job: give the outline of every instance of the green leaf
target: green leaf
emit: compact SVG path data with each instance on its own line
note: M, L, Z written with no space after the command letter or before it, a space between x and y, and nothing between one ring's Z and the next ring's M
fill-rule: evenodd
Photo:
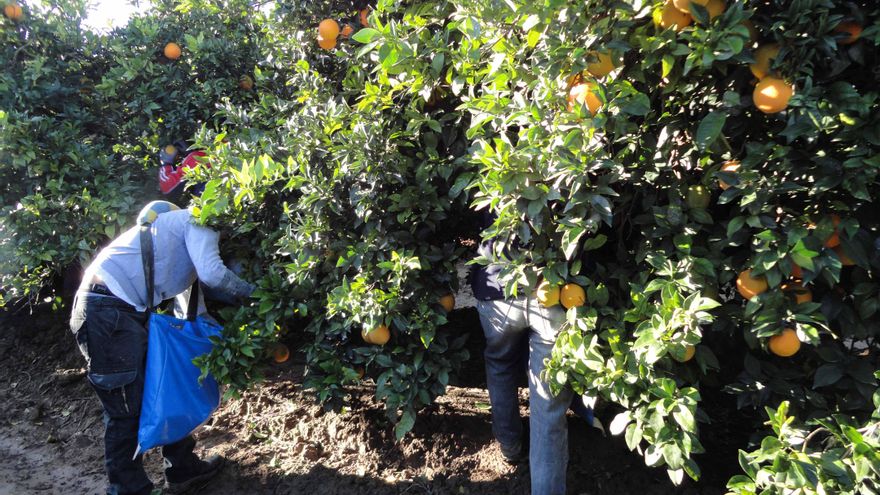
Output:
M355 33L351 38L360 43L365 44L372 42L381 33L377 30L372 28L362 28Z
M696 134L696 144L701 151L705 151L720 135L727 118L726 114L718 111L712 111L701 121Z

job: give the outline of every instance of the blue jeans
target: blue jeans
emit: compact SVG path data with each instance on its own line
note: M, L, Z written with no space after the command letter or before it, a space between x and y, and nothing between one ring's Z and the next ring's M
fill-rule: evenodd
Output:
M108 495L149 494L154 486L143 469L142 455L134 456L138 442L138 427L144 384L148 313L138 311L123 301L109 294L101 294L80 290L74 301L70 322L70 326L80 350L87 362L88 378L103 407L105 430L105 466L109 480ZM162 454L172 466L183 467L198 460L192 452L195 445L194 439L187 437L179 442L163 447Z
M544 308L534 297L510 300L478 301L477 307L486 340L485 359L488 389L491 403L493 433L504 451L513 453L521 449L523 435L518 400L518 382L522 372L521 359L528 347L528 373L530 412L530 441L529 458L532 495L564 495L566 488L566 472L568 460L568 437L566 413L572 398L572 390L566 389L556 396L551 393L548 384L541 379L545 359L549 358L558 333L565 320L565 311L559 306Z

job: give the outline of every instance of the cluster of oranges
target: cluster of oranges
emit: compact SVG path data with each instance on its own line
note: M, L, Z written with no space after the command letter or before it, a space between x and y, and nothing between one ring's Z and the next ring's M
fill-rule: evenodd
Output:
M540 304L548 308L561 304L566 309L582 306L586 303L586 294L583 288L579 285L575 283L568 283L560 286L552 284L545 279L538 287L536 293L536 297Z
M803 285L803 269L792 261L791 266L791 280L780 285L780 290L794 300L796 304L812 302L813 298L811 290ZM736 280L736 286L739 293L743 298L750 300L767 291L770 287L765 276L752 276L752 269L746 269L739 274ZM768 344L770 351L775 354L782 357L788 357L797 353L801 345L800 341L795 330L790 328L785 328L781 333L770 338ZM854 264L841 250L838 226L841 220L837 214L831 214L830 219L835 229L824 242L824 246L837 252L844 265ZM847 261L843 261L845 257Z
M22 20L24 16L22 7L14 2L12 2L5 5L3 10L5 17L6 17L15 22L18 22Z
M331 50L336 47L337 41L339 37L346 38L350 37L354 31L354 29L351 24L346 24L341 28L336 20L327 18L321 21L318 26L318 33L317 40L318 44L322 49ZM368 26L369 7L359 10L358 15L361 25L365 27Z

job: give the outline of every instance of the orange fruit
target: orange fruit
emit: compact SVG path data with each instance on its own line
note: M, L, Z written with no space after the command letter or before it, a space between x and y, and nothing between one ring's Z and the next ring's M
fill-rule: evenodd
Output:
M590 51L588 54L589 60L596 60L587 64L587 71L593 76L597 78L604 77L614 70L615 66L612 57L612 53L609 51Z
M586 295L584 289L580 286L574 283L568 283L561 288L560 295L560 302L566 309L574 307L578 307L584 305L586 301Z
M709 0L705 6L708 11L710 20L712 20L722 14L726 9L726 3L722 0Z
M284 363L289 359L290 353L288 348L285 344L281 343L277 343L274 347L272 353L273 358L276 363Z
M739 293L746 299L751 299L767 290L769 286L765 277L761 276L754 278L751 275L752 269L747 269L740 273L736 281L736 286Z
M239 80L239 87L244 90L250 90L254 87L254 82L252 78L247 75L243 75Z
M780 286L780 289L789 296L793 296L797 304L800 304L812 301L812 293L808 288L804 287L798 283L785 283Z
M163 52L165 57L171 60L175 60L179 58L182 52L181 48L178 44L173 42L170 42L165 45Z
M320 47L325 50L331 50L336 47L336 39L326 39L319 36L317 40Z
M174 145L168 144L170 145L166 145L164 149L165 153L169 155L173 155L177 154L178 150L177 149Z
M689 14L690 12L690 4L695 3L700 5L706 7L710 0L672 0L672 4L673 4L675 8L684 13Z
M756 107L763 112L769 114L777 113L785 109L794 93L794 87L781 79L767 76L757 84L753 93L753 100Z
M595 115L601 106L601 101L597 95L591 90L595 87L595 83L589 82L579 82L570 87L568 98L568 110L573 111L576 106L583 104L587 106L592 115Z
M849 257L845 252L841 246L836 246L832 248L837 255L841 262L842 266L852 266L857 263Z
M339 36L340 30L338 23L332 19L324 19L319 23L318 30L318 36L327 40L335 40Z
M848 36L839 40L838 43L842 45L847 45L855 43L860 37L863 29L862 26L854 22L842 22L835 27L834 32L838 33L847 34Z
M730 160L723 163L719 171L730 172L736 172L740 166L739 161L735 160ZM719 179L719 185L722 190L727 190L731 185Z
M362 26L366 27L369 25L368 21L368 17L370 9L370 7L366 7L359 12L359 19Z
M23 17L23 10L18 4L14 3L8 3L4 8L4 15L8 18L13 21L20 21Z
M670 0L661 8L659 19L659 25L663 28L673 28L677 31L680 31L692 23L693 19L688 13L683 12L676 7L671 0Z
M354 29L351 25L347 24L342 28L341 32L341 36L344 38L348 38L354 31Z
M444 309L448 313L454 309L455 305L455 298L453 294L447 294L439 298L439 303Z
M835 229L833 233L825 240L824 246L830 248L834 248L840 245L840 241L838 228L837 228L840 222L840 218L837 214L833 214L829 217L831 217L832 223Z
M369 331L365 329L362 330L362 337L365 342L370 344L383 345L387 343L390 339L390 330L386 325L381 324Z
M560 296L561 288L557 285L552 285L544 279L538 287L536 294L537 300L545 307L552 307L558 305L560 302Z
M754 76L760 80L768 76L773 60L777 57L781 47L775 43L768 44L762 45L755 50L754 53L755 62L750 64L749 67Z
M684 363L689 361L695 356L696 349L694 345L687 345L684 357L680 359L672 357L677 361Z
M797 336L796 331L790 328L786 328L781 334L773 336L769 340L769 348L772 353L781 357L789 357L797 353L801 345L801 343Z

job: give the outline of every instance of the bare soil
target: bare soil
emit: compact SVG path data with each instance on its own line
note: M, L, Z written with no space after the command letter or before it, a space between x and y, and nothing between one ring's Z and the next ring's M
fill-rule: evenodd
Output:
M463 494L516 495L529 493L528 465L510 466L504 462L492 438L489 409L480 356L482 342L475 313L468 309L454 312L460 331L473 333L471 358L457 383L437 403L421 412L414 431L401 442L395 442L391 426L385 422L382 406L372 399L374 391L369 383L352 390L352 408L339 412L325 411L301 385L304 368L297 356L287 363L269 368L266 381L236 400L227 401L197 433L200 454L222 454L228 461L222 473L199 493L224 494ZM84 378L83 361L66 327L65 316L44 311L29 315L0 316L0 494L104 494L101 406ZM703 481L674 488L663 470L644 467L641 457L628 451L621 438L607 437L573 414L569 418L570 441L569 494L722 494L724 482L735 467L735 448L721 457L700 459L706 474ZM161 457L155 449L147 453L144 460L153 481L162 485ZM527 398L523 391L521 404L524 419L527 415Z

